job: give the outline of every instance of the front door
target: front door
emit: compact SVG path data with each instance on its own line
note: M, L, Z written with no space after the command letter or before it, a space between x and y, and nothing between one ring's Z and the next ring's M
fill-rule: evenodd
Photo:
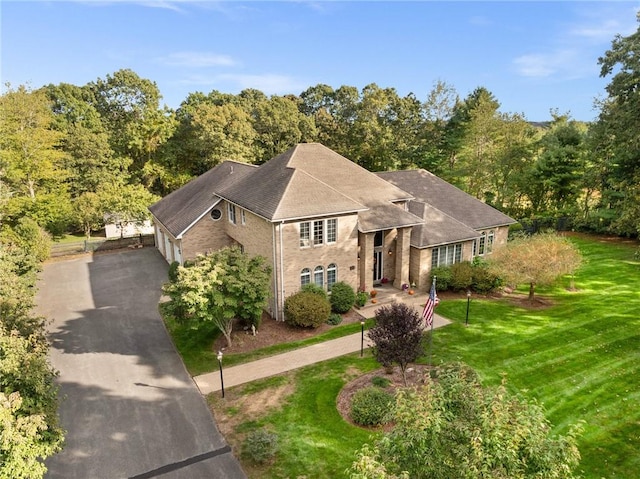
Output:
M382 247L374 247L373 270L373 283L375 284L379 283L383 277L383 254Z

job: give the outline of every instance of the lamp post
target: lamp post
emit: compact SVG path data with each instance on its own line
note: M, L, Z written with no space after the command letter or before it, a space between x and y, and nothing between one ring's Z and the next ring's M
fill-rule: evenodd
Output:
M219 350L217 357L217 359L219 363L220 376L221 388L222 398L226 397L225 396L224 386L223 373L222 362L223 356L223 352Z
M471 293L470 289L468 289L467 292L467 306L466 313L465 326L468 326L469 313L469 309Z
M365 321L363 320L360 321L361 327L361 352L360 356L363 357L364 341L364 327Z

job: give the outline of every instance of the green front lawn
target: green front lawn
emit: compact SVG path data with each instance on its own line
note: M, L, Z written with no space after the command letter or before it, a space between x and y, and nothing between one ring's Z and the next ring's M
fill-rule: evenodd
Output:
M455 322L434 332L433 362L462 360L477 370L487 384L497 384L505 373L509 387L543 403L557 433L565 433L569 424L584 420L584 433L578 442L583 459L578 469L585 479L625 479L636 477L640 466L640 306L640 263L633 260L634 246L585 238L574 238L586 260L576 277L577 292L566 291L568 280L554 288L542 289L537 293L553 304L545 309L531 309L514 306L509 299L491 300L472 298L468 327L464 327L467 299L442 301L437 312ZM232 416L237 423L227 438L237 448L246 431L264 425L278 434L281 450L273 464L267 467L246 466L251 478L307 477L312 478L343 477L361 443L369 440L371 433L352 426L342 420L335 409L336 395L351 377L376 367L372 359L350 355L290 373L279 380L275 378L232 389L224 401L212 394L210 399L217 414ZM275 390L285 382L292 390L273 408L246 413L256 389Z
M217 352L213 351L213 343L222 334L210 324L203 324L196 328L191 325L178 322L161 307L161 312L168 330L182 358L189 373L194 376L218 370ZM262 358L278 354L356 333L361 331L361 323L352 323L332 327L330 330L307 339L288 343L276 344L262 349L244 353L229 353L224 355L224 362L226 367L249 362ZM371 320L367 320L367 327L371 326Z
M583 459L580 468L586 478L625 478L636 477L640 468L640 327L640 263L633 261L633 246L576 238L586 262L576 276L577 292L568 292L562 287L543 289L541 295L553 301L553 306L542 310L517 308L505 301L486 301L472 300L470 310L470 326L465 328L466 301L445 301L438 308L441 314L457 322L434 333L434 361L462 360L476 369L488 383L498 384L504 372L511 388L520 390L525 396L542 401L547 411L547 415L559 433L566 432L568 424L583 420L585 429L579 445Z

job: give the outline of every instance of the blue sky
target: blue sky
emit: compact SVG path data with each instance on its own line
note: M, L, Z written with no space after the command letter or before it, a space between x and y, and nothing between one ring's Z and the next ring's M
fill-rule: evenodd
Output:
M268 94L297 94L321 82L337 88L343 84L360 88L371 83L394 88L403 96L411 92L424 101L437 79L447 82L463 97L479 86L487 87L499 101L503 112L524 114L531 121L549 120L551 108L585 121L595 119L594 98L603 96L608 79L600 79L597 60L610 46L615 34L628 35L637 29L636 13L640 6L639 1L569 1L537 2L533 1L363 2L311 1L251 2L229 1L0 1L1 29L0 80L16 86L24 83L34 88L51 83L87 84L125 67L157 83L165 104L176 109L190 92L215 90L235 94L246 88L256 88Z

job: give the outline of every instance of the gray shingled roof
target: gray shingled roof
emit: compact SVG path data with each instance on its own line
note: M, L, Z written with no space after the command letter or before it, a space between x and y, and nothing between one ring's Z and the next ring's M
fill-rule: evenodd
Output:
M446 215L476 230L512 224L517 222L515 220L425 170L421 169L377 173L379 177L400 187L415 197L415 200L429 205L439 210Z
M198 219L208 212L220 199L217 195L218 190L228 184L233 184L257 169L255 166L231 161L225 161L166 196L148 208L154 216L174 237L179 237Z
M411 195L405 190L386 181L350 160L319 143L298 144L291 151L291 158L288 166L304 171L318 180L330 185L338 191L360 203L367 206L388 202L393 202L411 199Z
M425 248L444 244L461 242L474 239L479 236L478 232L453 218L450 217L439 210L427 204L416 201L410 201L408 210L425 221L422 224L413 228L411 234L411 245L418 248Z
M476 230L515 223L514 220L425 170L409 170L374 174L319 143L309 143L296 146L258 167L237 162L225 161L151 206L150 211L174 236L179 237L222 198L272 221L279 221L358 212L358 229L363 232L401 227L414 226L410 243L419 248L472 239L478 236ZM409 212L392 203L409 200Z
M388 203L381 203L372 206L369 210L358 213L358 230L364 233L388 229L420 225L423 223L422 219L398 206Z
M220 190L220 196L271 221L291 220L300 218L341 214L365 210L367 207L336 187L342 177L341 168L337 168L325 161L327 155L317 155L311 154L308 147L312 144L301 144L270 160L239 181ZM308 171L305 166L310 163L324 164L324 169L333 169L332 183L326 183ZM353 163L344 157L343 162ZM332 153L328 148L321 148Z

